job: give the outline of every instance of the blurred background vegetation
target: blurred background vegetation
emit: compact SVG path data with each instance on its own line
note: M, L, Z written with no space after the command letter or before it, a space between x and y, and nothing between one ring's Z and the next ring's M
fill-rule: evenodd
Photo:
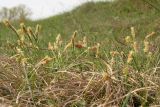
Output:
M160 12L159 10L160 2L159 0L116 0L113 2L89 2L78 7L70 12L66 12L66 13L55 16L40 20L34 21L32 21L28 18L31 14L31 10L30 10L26 7L23 5L18 6L10 9L4 8L0 11L0 17L3 18L5 17L11 20L13 20L12 23L16 26L21 22L25 22L26 24L30 26L34 26L37 24L39 24L43 26L42 32L41 33L41 37L45 36L47 38L43 38L42 41L50 41L54 40L56 35L60 33L62 37L67 38L76 30L78 31L80 36L87 36L92 39L96 41L103 41L107 39L108 38L116 40L118 42L123 42L122 38L125 36L130 34L130 26L134 26L137 31L138 38L144 38L144 36L146 36L148 32L155 31L160 34L160 30L159 23L160 25L160 20L159 16ZM14 35L12 31L11 33L8 29L4 28L2 24L0 24L0 41L6 41L7 39L12 40L14 36L10 35Z

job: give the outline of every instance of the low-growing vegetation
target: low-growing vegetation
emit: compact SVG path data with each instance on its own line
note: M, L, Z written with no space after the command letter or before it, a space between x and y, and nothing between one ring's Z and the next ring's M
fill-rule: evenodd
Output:
M134 27L131 27L131 36L126 36L122 47L116 47L109 51L104 50L105 45L98 43L93 44L89 43L87 37L79 38L77 32L75 31L68 42L64 42L59 34L54 42L49 42L47 46L43 47L38 37L41 26L37 25L34 31L31 27L27 27L22 23L20 24L20 28L16 29L9 21L5 20L4 23L8 27L17 35L17 40L13 42L8 41L5 46L7 53L12 53L14 56L1 56L1 95L4 99L8 103L15 105L28 106L47 106L51 105L58 106L111 106L115 105L124 107L128 105L133 106L148 106L153 104L159 104L159 71L159 47L155 44L156 32L152 32L147 35L143 41L136 40L136 35ZM107 44L111 46L117 44Z
M102 38L97 35L100 39L93 40L95 39L92 37L85 36L80 35L79 30L74 32L68 39L59 34L51 39L45 40L48 36L49 32L41 34L42 26L38 24L34 27L30 27L21 22L20 25L15 26L9 21L4 19L4 24L8 28L2 28L7 29L12 39L8 39L0 45L1 54L0 59L0 107L2 103L4 106L33 107L31 106L46 107L50 106L57 107L140 107L138 106L149 107L151 106L156 107L160 106L160 43L159 33L151 28L154 31L146 30L145 32L141 33L134 26L126 25L131 27L126 28L127 35L123 35L117 38ZM139 36L139 34L146 34L144 33L147 31L146 35Z

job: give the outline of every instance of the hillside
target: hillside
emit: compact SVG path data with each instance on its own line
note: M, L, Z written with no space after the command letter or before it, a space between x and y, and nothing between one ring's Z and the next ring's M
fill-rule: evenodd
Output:
M44 34L48 33L49 31L50 35L56 35L60 33L65 37L72 34L70 33L78 29L78 31L81 35L92 36L97 39L97 37L100 38L104 39L104 37L122 36L126 36L128 31L129 31L131 26L134 26L140 33L141 37L145 36L147 32L153 31L158 29L160 19L158 13L160 13L153 8L146 4L137 3L133 1L126 0L122 0L120 1L115 2L111 3L110 2L102 3L88 3L81 6L70 12L62 14L63 15L54 16L44 20L37 21L33 24L38 23L42 25L44 29Z
M68 37L72 34L71 33L77 30L81 36L87 36L91 37L95 39L103 39L106 37L120 37L128 35L131 26L134 26L139 32L141 36L139 37L143 37L148 33L146 32L154 31L159 29L159 24L160 20L159 16L159 12L149 5L144 3L139 3L143 1L134 0L136 1L124 0L119 0L121 1L111 2L99 2L95 3L91 2L85 4L77 8L70 12L65 13L60 15L54 16L46 19L40 20L33 22L27 22L27 25L34 26L35 24L39 24L43 26L43 31L42 35L43 35L47 36L46 40L47 39L51 37L51 41L54 38L51 36L55 36L60 33L63 37ZM5 34L6 30L1 27L0 32L2 32L0 36L2 40L6 38Z
M0 104L17 106L36 107L46 107L50 106L57 107L133 107L156 107L160 105L160 47L160 14L159 8L155 9L160 3L158 0L147 0L150 1L154 1L150 4L139 0L118 0L114 2L98 2L96 3L90 2L78 7L72 11L45 19L36 21L27 21L24 23L11 22L7 20L0 24L0 100Z

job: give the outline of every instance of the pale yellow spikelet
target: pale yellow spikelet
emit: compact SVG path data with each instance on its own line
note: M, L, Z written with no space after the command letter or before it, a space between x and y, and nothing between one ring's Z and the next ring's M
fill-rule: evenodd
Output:
M131 43L132 42L132 38L130 36L126 36L125 39L126 44L127 43Z
M146 36L145 39L147 39L151 37L157 33L154 32L152 32Z
M17 43L20 47L21 45L21 44L20 40L17 40Z
M65 46L64 51L64 52L69 48L75 45L75 38L77 34L77 31L75 31L72 36L69 43Z
M148 55L147 56L151 58L152 58L153 53L152 52L148 52Z
M43 58L42 60L42 64L47 64L48 62L53 60L54 59L48 56L45 56L44 60Z
M29 25L29 27L27 27L27 32L31 38L32 35L35 39L34 34L32 29Z
M20 27L22 30L25 26L25 24L24 23L20 23Z
M29 38L33 37L31 36L34 35L31 27L27 27L27 33Z
M24 43L25 35L24 30L23 29L19 29L18 28L17 33L19 36L21 44L22 43Z
M60 51L58 51L58 58L62 58L62 55Z
M120 55L123 56L124 54L123 50L122 52L121 50Z
M138 44L136 41L133 43L133 48L136 53L137 53L139 49Z
M40 49L38 46L34 45L34 48L38 50Z
M31 48L37 49L38 50L40 48L32 43L30 43L27 45Z
M87 47L87 37L85 35L83 38L83 42L82 40L83 44L83 47Z
M8 19L4 19L6 20L3 20L4 25L8 27L10 26L10 23Z
M40 67L42 65L48 64L49 62L53 60L53 58L52 58L47 55L47 56L44 57L36 66L36 67Z
M22 28L26 25L23 23L24 22L20 23L20 27Z
M49 42L48 45L48 50L49 50L53 51L54 49L53 45Z
M88 47L87 49L89 52L92 48L93 47Z
M54 50L58 50L58 44L54 43L53 48L54 46Z
M17 53L22 53L21 49L17 47L16 48Z
M130 51L128 55L127 62L127 63L131 63L133 59L133 57L134 51Z
M24 47L25 42L22 40L17 40L17 44L22 47L23 45Z
M41 27L38 23L36 26L35 33L35 35L38 35L41 29Z
M24 56L24 53L20 48L16 47L16 53L21 56Z
M113 58L114 57L117 55L119 55L119 52L117 51L111 51L110 54Z
M20 23L20 28L25 34L27 31L27 30L24 23Z
M58 34L56 38L56 42L54 43L58 46L61 46L62 42L62 39L60 34Z
M21 63L23 66L27 64L28 58L22 58L21 61Z
M97 43L96 49L97 47L96 52L96 58L98 58L100 53L100 43Z
M30 28L30 33L36 42L38 42L38 38L41 28L42 28L41 25L37 24L35 30L35 32L33 32Z
M13 31L15 32L17 37L18 37L19 40L20 38L18 34L17 35L17 30L16 29L8 20L4 20L3 23Z
M134 39L136 35L135 30L135 28L133 27L131 27L131 34L133 38Z
M56 38L56 43L58 43L61 39L61 34L58 34Z
M31 36L33 32L31 27L27 27L27 31L30 37L31 37Z
M70 47L72 47L72 42L71 41L65 46L64 51L64 52Z
M33 47L33 43L29 43L28 45L29 47Z
M71 40L73 47L75 43L75 39L77 35L77 31L75 31L72 36L71 39Z
M32 36L36 42L38 38L37 38L33 32L32 28L31 27L27 27L27 30L26 30L28 38L29 38L30 42L32 42Z
M149 52L149 44L150 46L149 41L145 40L144 40L144 49L143 49L145 53Z

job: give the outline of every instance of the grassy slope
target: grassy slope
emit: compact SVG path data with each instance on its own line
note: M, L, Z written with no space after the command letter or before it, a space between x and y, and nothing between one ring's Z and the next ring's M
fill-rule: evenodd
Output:
M35 26L35 24L39 24L43 26L43 34L42 32L43 37L45 36L47 37L42 39L45 40L53 40L56 35L60 33L64 37L68 37L76 30L79 32L80 36L86 36L94 38L96 40L102 40L107 37L111 37L109 38L115 37L122 38L122 36L127 36L130 32L130 27L133 26L137 29L137 32L139 32L140 37L144 37L147 33L158 29L159 23L159 16L157 11L151 7L147 5L138 5L141 3L135 3L139 0L136 1L122 0L117 2L111 3L108 2L104 3L87 3L77 8L70 12L62 14L62 15L55 16L45 19L33 22L28 22L28 25L33 26ZM6 36L9 35L7 29L3 29L3 25L0 25L1 29L0 30L1 34L0 35L1 40L7 39L6 38ZM11 38L13 37L9 37L7 38Z
M97 73L106 71L106 63L103 63L102 59L108 63L110 63L111 55L108 53L111 51L107 48L114 48L110 50L113 50L123 51L127 54L121 56L116 59L116 63L113 67L111 64L111 69L115 70L114 75L118 81L113 79L110 84L111 90L109 91L113 92L113 97L109 100L111 101L120 96L127 95L122 100L124 101L119 101L119 105L127 106L126 104L132 100L128 100L129 96L135 98L129 93L137 89L143 92L138 93L138 94L148 100L148 96L155 97L159 98L159 94L156 87L153 88L153 96L151 91L145 91L149 88L145 88L158 84L159 80L159 74L153 70L157 63L158 65L159 54L154 54L155 56L150 59L145 54L143 51L137 55L134 59L136 63L126 64L126 56L128 55L128 51L131 50L129 46L124 46L116 42L118 41L123 42L124 40L124 36L130 35L130 27L133 26L136 28L137 36L140 40L144 40L140 38L142 38L152 31L158 31L159 21L160 19L157 11L150 6L141 4L139 0L130 1L128 0L122 0L118 2L108 3L88 3L79 7L71 12L56 16L46 19L33 22L27 22L26 24L30 26L35 26L35 24L40 24L43 28L42 33L40 37L40 44L46 48L48 41L53 41L57 35L57 34L61 33L64 40L68 40L74 31L78 30L79 34L78 37L87 36L92 42L97 41L105 44L100 45L105 49L101 49L104 53L101 58L96 58L89 54L83 53L83 50L76 50L72 49L68 50L68 53L62 53L62 56L60 58L56 52L52 52L37 50L25 50L25 46L24 49L25 57L29 57L32 62L29 64L35 65L40 59L46 55L52 56L56 56L54 60L48 68L38 69L38 75L33 72L35 70L28 71L28 78L31 83L32 89L34 91L38 90L40 95L45 99L44 101L34 94L35 102L39 102L36 99L42 100L41 104L54 104L54 97L52 96L54 89L48 92L51 94L46 94L42 88L47 89L48 85L44 84L44 80L48 84L52 86L52 79L57 83L53 84L59 88L59 84L67 85L62 88L62 89L66 87L67 91L69 87L73 90L76 87L78 82L86 83L76 90L83 90L84 86L88 86L90 90L89 92L93 93L94 89L100 93L96 95L98 103L105 101L105 98L100 97L103 92L101 93L98 88L101 87L107 90L106 82L109 78L101 73L91 80L89 79L93 77L90 73L97 71ZM0 30L0 37L2 41L15 39L14 33L0 25L1 29ZM95 98L94 94L93 96L87 95L87 90L85 87L84 92L84 96L82 96L82 101L78 100L76 105L83 102L88 103L93 103ZM77 71L79 72L71 72L71 74L60 73L60 74L53 72L60 69L71 71ZM58 99L61 99L69 97L68 93L61 98L61 91ZM79 71L87 71L87 76L84 72L84 77L80 75ZM4 52L5 48L0 48L0 53ZM20 78L20 82L28 81ZM24 87L27 87L28 85L23 84L19 83ZM107 91L103 97L108 97ZM63 47L58 50L62 51L64 47ZM159 104L158 100L154 104ZM153 72L153 75L150 75L150 72ZM106 79L106 81L103 83L103 79ZM23 77L22 73L19 77ZM76 91L73 95L77 95ZM93 98L93 102L89 100ZM8 73L12 76L13 78L12 73ZM29 90L25 89L24 92ZM111 39L113 43L111 45ZM122 46L123 50L120 50ZM59 101L56 103L62 103ZM5 74L7 74L4 69ZM73 88L74 84L76 86ZM142 97L142 102L144 101ZM100 85L99 87L96 85ZM117 90L120 89L121 91Z
M46 34L50 34L48 36L52 35L56 35L60 33L65 37L72 34L70 33L76 30L78 30L81 36L92 36L97 39L98 38L103 39L106 37L110 37L117 36L121 37L122 36L126 36L131 26L134 26L140 33L141 37L145 36L147 32L148 32L152 31L158 27L158 23L157 23L159 19L157 13L159 13L152 8L146 5L146 7L143 6L130 1L123 0L118 2L112 3L88 3L79 7L71 12L60 15L43 20L37 21L34 23L38 23L42 25L44 29L44 34L47 36Z

